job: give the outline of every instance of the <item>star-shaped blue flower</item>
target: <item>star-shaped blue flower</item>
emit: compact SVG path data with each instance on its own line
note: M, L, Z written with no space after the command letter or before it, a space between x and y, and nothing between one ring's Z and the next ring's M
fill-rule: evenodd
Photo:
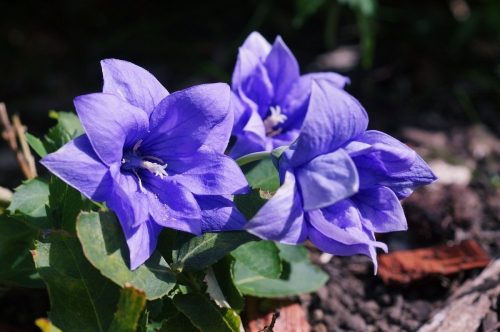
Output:
M368 116L357 100L329 81L318 80L313 83L307 115L297 141L281 155L279 162L282 185L276 193L246 225L248 231L262 238L274 240L289 244L298 244L308 239L321 250L337 255L365 254L372 258L376 268L376 247L386 250L386 245L375 240L374 233L407 230L407 223L399 200L408 196L416 187L433 182L436 178L426 163L412 150L402 143L388 135L378 131L367 131Z
M298 137L308 106L312 80L321 78L329 81L337 87L342 88L349 82L348 78L335 73L314 73L300 76L297 60L281 38L277 37L272 46L258 33L253 31L247 38L239 50L239 54L232 78L233 104L232 108L235 114L235 122L233 131L236 141L230 153L233 157L237 158L249 153L263 151L269 151L277 147L291 144Z
M235 209L229 195L247 191L246 179L234 161L223 154L228 142L234 116L230 110L230 87L225 84L210 84L197 86L170 94L149 72L131 63L113 59L101 61L104 80L103 92L79 96L73 102L86 133L70 142L54 153L48 155L41 161L49 170L92 200L105 202L118 216L129 247L131 268L135 269L151 255L156 246L158 236L163 226L196 234L208 231L215 231L241 229L246 219Z

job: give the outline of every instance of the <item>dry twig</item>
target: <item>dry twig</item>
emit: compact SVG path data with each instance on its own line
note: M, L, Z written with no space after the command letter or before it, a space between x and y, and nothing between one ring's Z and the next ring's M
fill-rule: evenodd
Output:
M14 125L11 124L5 104L0 102L0 121L3 127L2 138L8 143L10 148L15 154L19 165L25 177L29 179L36 177L37 175L34 159L25 138L25 128L17 115L13 116L13 120ZM19 150L18 140L21 147Z

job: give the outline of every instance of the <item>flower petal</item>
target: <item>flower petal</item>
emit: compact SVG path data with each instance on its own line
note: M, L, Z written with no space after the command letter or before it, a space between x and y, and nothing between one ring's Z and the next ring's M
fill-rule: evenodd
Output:
M139 109L113 95L100 93L79 96L75 98L74 104L79 117L91 143L96 153L105 164L109 165L121 161L124 147L132 145L147 132L148 126L148 119L146 114Z
M312 243L320 250L334 255L343 256L349 256L359 254L365 255L369 257L374 265L374 270L375 275L378 267L376 251L375 247L371 245L361 243L348 245L344 244L326 236L317 230L313 228L310 231L309 238Z
M385 186L394 191L399 199L405 198L411 194L415 188L435 181L436 177L424 160L419 157L415 152L399 141L389 135L376 131L368 131L345 147L351 156L358 170L360 179L360 188L363 189L380 186Z
M339 89L330 82L322 80L313 81L311 96L306 117L299 137L297 141L297 147L291 161L293 166L297 166L319 155L331 152L365 131L368 124L368 117L366 112L356 99L343 90Z
M265 61L265 65L267 69L267 72L274 88L274 98L273 100L274 104L278 104L283 101L291 87L300 75L298 62L293 54L283 41L281 37L278 36L275 41Z
M261 118L257 112L252 111L248 120L243 129L240 133L236 135L236 141L230 152L230 156L235 159L236 159L247 154L255 152L266 151L267 147L267 139L265 134L265 130L263 122Z
M227 119L230 103L230 90L227 84L218 83L200 85L176 92L166 97L156 108L151 115L150 122L150 134L144 140L141 147L142 151L165 160L172 158L188 156L195 152L203 143L209 143L214 150L219 151L226 148L227 143L224 137L209 138L213 130L217 130Z
M283 184L269 201L265 203L257 213L244 227L248 232L264 239L277 241L287 244L295 244L302 243L307 237L307 227L305 222L299 194L295 182L295 177L292 172L287 172L285 176L285 180Z
M287 120L283 129L289 130L288 128L300 129L306 115L311 93L313 80L324 80L336 87L342 90L346 84L351 83L349 78L333 72L319 72L317 73L311 73L300 76L294 83L284 99L283 104L283 113L287 116Z
M131 270L134 270L145 262L153 253L157 244L158 237L162 229L162 227L158 225L149 218L146 222L142 223L136 227L131 228L127 225L122 224L130 254L130 266Z
M222 196L195 196L201 209L201 213L202 217L201 222L202 232L238 231L243 229L246 222L246 219L236 207L234 203L230 198Z
M143 110L149 116L153 110L169 93L153 75L144 69L136 65L126 61L114 59L106 59L101 61L101 65L103 74L104 82L103 92L115 95L121 98L125 101Z
M102 163L98 156L95 153L86 135L83 135L71 141L66 144L54 153L49 154L42 159L41 163L54 174L68 184L84 194L88 198L97 201L104 201L113 186L113 182L106 165Z
M363 225L371 231L385 233L383 232L404 231L408 229L406 218L400 202L392 190L386 187L378 187L361 191L352 198L360 212L363 219Z
M249 51L253 53L259 60L263 61L267 56L271 50L271 46L267 40L258 32L252 32L246 39L241 47L241 48Z
M303 199L304 209L306 211L322 208L333 204L356 193L359 187L359 181L357 172L353 162L347 153L344 150L340 149L328 154L318 156L296 170L297 179L300 186Z
M204 146L201 149L191 156L170 161L167 160L168 167L167 170L174 173L168 178L181 184L187 188L193 193L199 195L229 195L248 192L248 183L242 171L233 159L223 154L217 153Z
M131 227L136 227L149 219L149 207L147 194L140 188L137 176L134 174L122 173L119 164L113 164L110 169L110 173L113 178L113 189L108 196L106 203L118 216L123 226L125 224Z
M273 100L274 90L272 82L271 82L266 69L263 64L257 63L254 67L253 71L247 76L245 78L241 78L241 84L235 89L235 93L239 96L242 101L248 103L252 102L256 105L254 106L262 118L266 116Z
M200 208L193 194L184 186L168 178L163 180L151 174L143 177L143 184L148 190L148 198L149 212L154 221L161 226L183 231L198 235L201 234L201 221L200 223L201 213Z

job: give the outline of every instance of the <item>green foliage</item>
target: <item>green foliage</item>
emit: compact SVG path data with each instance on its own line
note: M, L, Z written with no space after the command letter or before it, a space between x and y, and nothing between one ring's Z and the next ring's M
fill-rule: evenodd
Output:
M239 312L243 309L244 305L244 299L241 293L235 285L232 277L231 270L234 260L231 256L227 256L212 266L216 278L218 282L220 288L226 300L232 309Z
M30 225L4 215L0 215L0 283L6 284L10 284L23 287L43 287L43 283L35 269L30 251L33 244L33 240L38 237L40 231Z
M84 257L80 244L77 239L71 236L62 234L52 234L49 243L37 242L33 257L36 267L47 286L51 304L50 318L53 323L65 332L78 331L107 331L113 318L113 311L119 298L119 288L100 274Z
M310 263L306 249L300 246L291 246L279 245L280 257L283 265L283 269L279 278L270 278L260 273L263 269L252 269L247 260L240 261L237 258L233 266L233 277L236 286L243 294L262 297L285 297L314 291L322 286L327 281L328 277L323 271ZM257 262L263 259L262 255L258 257ZM263 255L270 251L263 251ZM271 259L267 258L268 261L275 261Z
M255 237L245 232L206 233L200 236L196 237L186 233L177 232L174 239L172 254L172 259L173 263L172 268L178 271L194 271L203 269L216 262L230 252L242 244L255 239Z
M120 286L129 284L145 292L146 296L149 300L160 298L172 290L176 283L176 279L174 274L170 269L168 265L158 252L155 252L147 262L133 271L129 269L129 258L128 248L123 234L118 221L112 213L108 212L103 213L89 212L82 212L77 221L77 231L78 237L82 245L84 253L87 258L102 274Z
M234 200L235 204L247 219L251 219L272 195L276 192L280 185L279 174L273 160L273 156L268 153L260 156L260 158L244 164L241 167L252 190L248 195L237 195ZM247 157L243 157L241 160Z
M38 138L34 136L29 133L26 133L25 136L26 140L31 148L41 157L43 157L48 154L45 146L43 142Z
M235 313L226 309L220 309L206 297L200 294L194 293L190 294L179 294L174 297L174 303L178 310L188 318L194 326L196 326L200 331L209 332L213 331L214 332L239 332L241 323L239 319L235 319Z
M50 117L57 120L57 125L51 128L47 134L43 143L45 147L46 152L54 152L62 146L71 140L83 134L84 131L76 114L68 112L59 112L51 111L49 114Z
M127 285L121 290L120 298L118 304L117 310L114 315L114 318L109 329L109 332L132 332L136 331L139 319L146 303L146 297L144 292Z
M37 178L26 181L20 186L16 188L10 205L7 210L12 214L16 213L33 218L41 218L46 217L45 205L47 205L49 201L49 186L43 181Z
M82 195L76 190L65 183L61 180L53 176L50 181L49 186L49 190L50 192L47 213L49 220L54 227L63 229L71 233L75 233L75 224L76 218L83 206Z
M252 274L256 273L258 275L267 278L275 279L279 277L282 271L281 257L280 257L278 248L272 241L253 241L241 246L232 252L232 255L239 264L245 265Z
M92 202L57 177L52 176L48 183L40 179L28 180L16 189L6 214L0 215L0 283L24 287L47 287L51 306L48 319L39 319L36 324L44 331L136 331L148 332L167 331L241 331L242 323L238 314L244 307L244 294L264 296L288 296L315 289L325 281L321 272L311 267L305 252L263 241L246 232L208 233L198 236L167 229L160 235L158 249L145 263L133 271L129 269L129 252L120 224L115 215L97 203ZM283 149L272 153L254 154L245 159L242 168L253 190L250 194L237 196L236 201L247 217L252 217L279 187L279 176L274 162ZM27 133L26 138L33 149L42 157L84 132L75 114L51 112L57 123L42 140Z

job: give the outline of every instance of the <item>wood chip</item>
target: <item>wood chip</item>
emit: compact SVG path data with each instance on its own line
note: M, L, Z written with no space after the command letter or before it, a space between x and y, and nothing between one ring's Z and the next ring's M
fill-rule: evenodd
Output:
M384 255L379 256L379 275L385 283L390 283L407 284L427 277L436 276L445 276L454 274L463 271L478 268L484 268L490 262L490 258L477 242L470 240L465 240L458 244L450 246L442 245L427 248L394 252Z
M297 303L291 300L271 299L261 299L250 297L246 301L245 309L246 321L247 321L245 331L252 332L309 332L311 329L304 309ZM265 310L258 309L265 307ZM274 317L274 326L273 324Z

